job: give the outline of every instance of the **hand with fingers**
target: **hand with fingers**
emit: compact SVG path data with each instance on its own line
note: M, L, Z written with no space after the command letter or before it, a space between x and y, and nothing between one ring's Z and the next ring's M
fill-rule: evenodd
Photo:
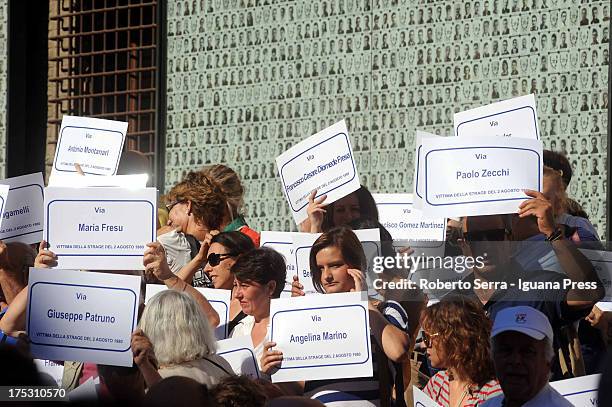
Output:
M264 345L264 351L260 360L261 370L264 374L271 375L276 372L281 365L283 360L283 352L276 350L272 350L270 349L276 346L276 342L266 342Z
M163 246L158 242L152 242L147 244L147 248L144 253L143 259L143 263L145 267L145 273L149 275L154 275L159 281L164 281L174 276L168 264Z
M532 198L522 202L519 206L519 217L523 218L527 216L536 216L538 227L540 232L547 236L552 235L556 229L554 218L552 205L541 192L530 190L524 190L525 194Z
M291 293L291 296L294 297L300 296L304 296L305 294L303 290L303 286L299 281L299 277L296 275L294 275L293 278Z
M355 284L355 288L350 290L352 292L356 292L367 291L367 287L365 274L360 270L356 269L353 269L349 268L348 270L347 268L347 272L353 279Z
M322 232L322 225L326 211L325 207L328 205L323 203L327 197L325 194L315 199L317 190L313 190L309 196L309 201L307 209L308 219L310 223L310 233L318 233Z
M39 247L38 253L35 259L34 268L51 268L57 266L57 256L52 251L48 250L47 251L48 243L44 240L40 242Z
M205 238L200 247L199 251L195 257L199 263L203 263L207 260L208 251L210 247L212 238L220 233L218 230L213 230L206 234Z
M157 369L158 363L155 356L152 344L149 339L142 330L138 329L132 333L131 340L131 347L135 364L140 367L149 364L153 367Z
M7 245L1 240L0 241L0 269L8 269L12 268L10 266L9 253Z

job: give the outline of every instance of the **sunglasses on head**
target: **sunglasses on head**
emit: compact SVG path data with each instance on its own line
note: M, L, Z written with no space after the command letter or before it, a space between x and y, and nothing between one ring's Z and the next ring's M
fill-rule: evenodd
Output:
M503 228L504 229L495 229L479 231L465 232L463 234L465 240L473 242L482 241L503 241L506 236L510 233L507 229Z
M216 253L212 253L208 255L207 259L207 263L211 266L213 267L219 265L221 261L227 258L236 256L237 255L232 253L220 254Z

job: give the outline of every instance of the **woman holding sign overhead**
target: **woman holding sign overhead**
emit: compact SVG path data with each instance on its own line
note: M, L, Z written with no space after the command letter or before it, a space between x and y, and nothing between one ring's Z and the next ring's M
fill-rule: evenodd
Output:
M395 386L403 395L403 385L401 381L401 374L396 374L393 378L392 369L388 362L398 363L407 359L410 354L410 337L407 332L408 326L408 318L401 305L393 301L381 302L369 301L369 318L372 348L374 373L372 377L310 381L298 383L294 386L288 385L284 390L300 393L323 402L331 400L339 402L346 401L361 401L363 406L380 405L381 400L388 400L392 399L391 390ZM346 227L336 227L321 235L312 246L310 254L310 270L314 288L322 294L341 293L367 290L365 274L361 271L366 269L366 258L361 244L353 231ZM260 362L263 373L274 374L275 369L279 367L283 359L282 350L270 350L277 345L271 341L264 345L264 352ZM397 401L399 405L404 405L401 395Z
M323 195L315 199L317 192L316 190L311 193L309 197L309 202L307 212L309 218L300 225L301 232L319 233L326 231L333 227L345 225L358 218L364 218L378 221L378 212L376 204L370 192L365 186L361 185L359 189L333 203L329 204L323 203L328 195Z

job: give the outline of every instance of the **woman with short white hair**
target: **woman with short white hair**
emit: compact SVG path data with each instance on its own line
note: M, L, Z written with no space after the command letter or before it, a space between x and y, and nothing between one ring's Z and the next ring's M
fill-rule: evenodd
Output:
M173 376L182 376L191 378L209 387L218 383L220 379L233 374L231 367L225 360L216 354L216 343L212 329L197 303L187 294L172 290L165 290L153 296L146 306L139 323L139 329L133 334L131 343L135 361L141 370L149 388L163 378Z

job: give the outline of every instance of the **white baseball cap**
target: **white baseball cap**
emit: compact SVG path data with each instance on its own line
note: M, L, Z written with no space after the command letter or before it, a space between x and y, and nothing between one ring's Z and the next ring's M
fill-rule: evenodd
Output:
M553 340L553 332L552 327L546 315L534 308L527 306L517 306L503 309L497 313L493 326L491 336L492 337L504 332L511 331L519 332L529 336L537 340L541 340L546 337L552 342Z

